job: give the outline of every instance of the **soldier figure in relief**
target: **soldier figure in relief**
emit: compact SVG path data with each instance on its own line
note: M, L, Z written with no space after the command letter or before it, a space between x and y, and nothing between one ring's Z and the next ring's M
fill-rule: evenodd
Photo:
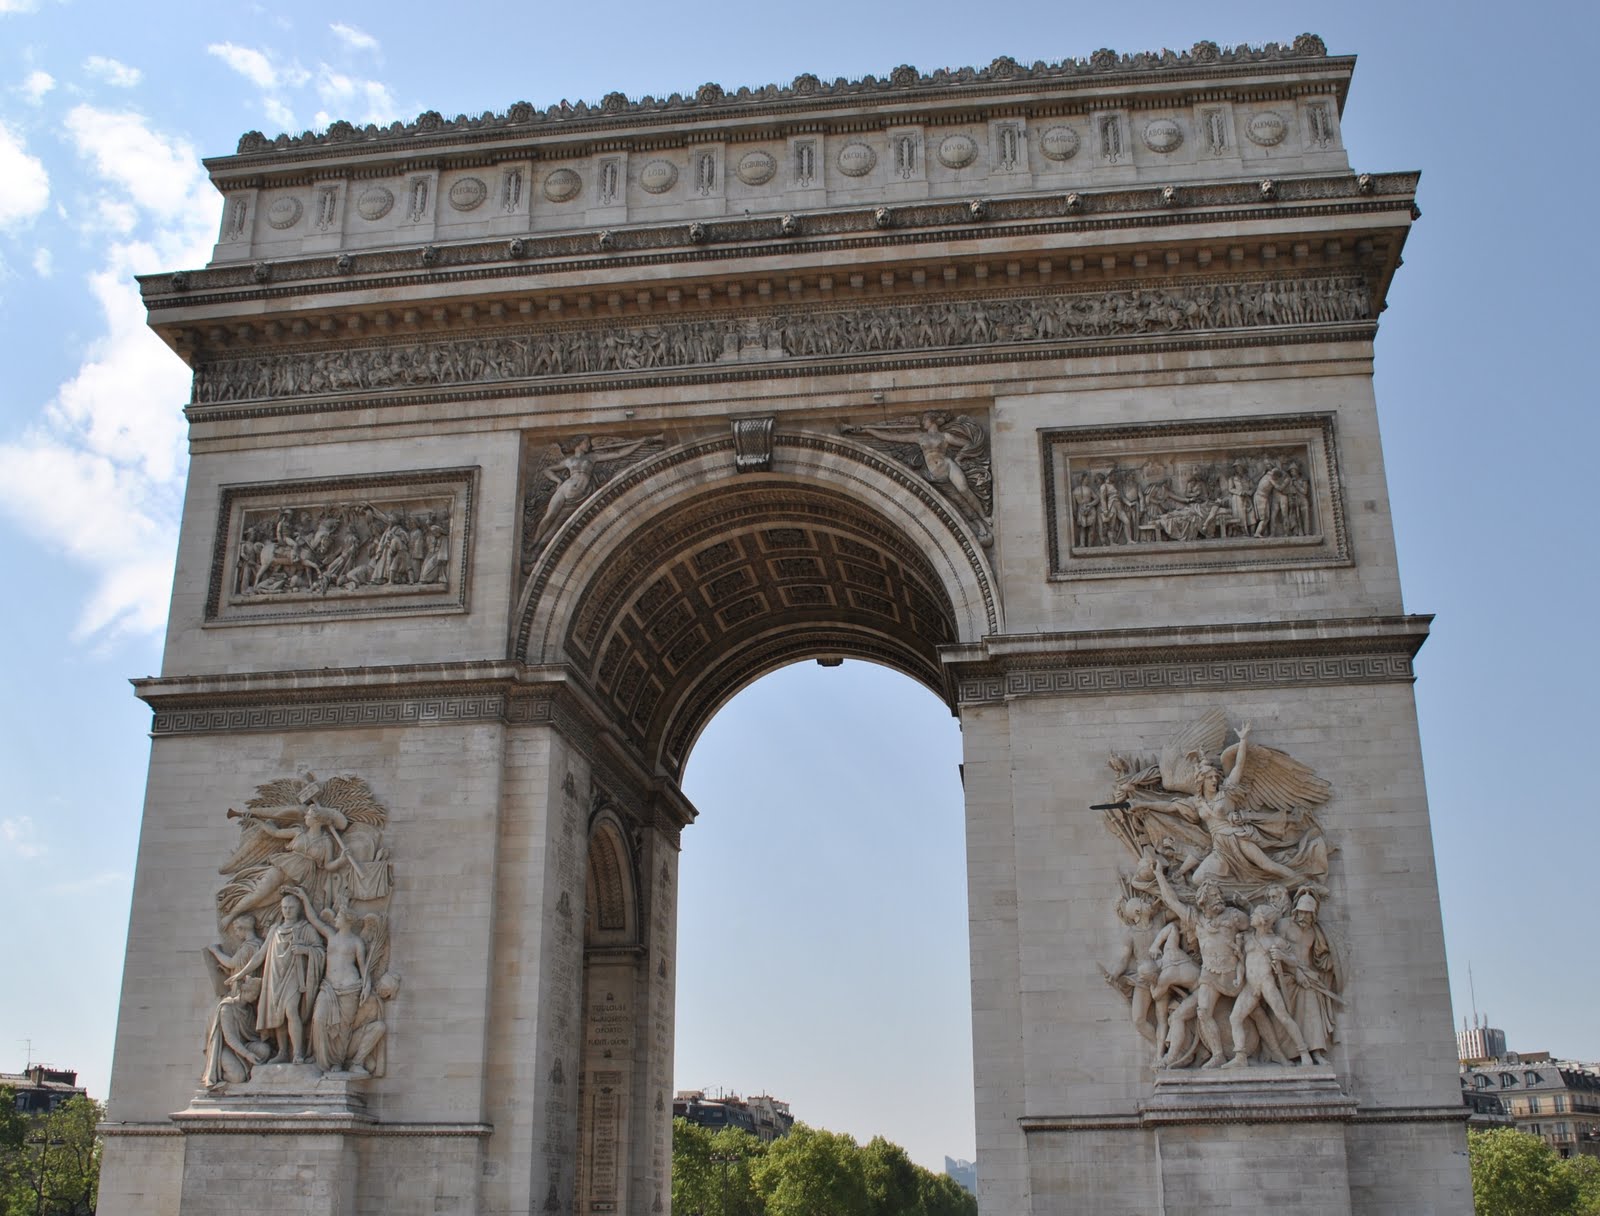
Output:
M1245 1022L1262 1002L1267 1005L1287 1032L1302 1064L1309 1066L1314 1062L1308 1050L1299 1026L1288 1010L1279 981L1280 970L1286 964L1293 968L1294 960L1289 945L1272 930L1277 917L1272 906L1263 904L1254 908L1249 916L1250 931L1242 935L1244 984L1235 999L1229 1021L1236 1052L1224 1067L1237 1068L1248 1066L1249 1059L1242 1045L1245 1041Z
M1249 922L1244 913L1227 905L1215 883L1201 883L1194 905L1177 898L1168 880L1164 863L1157 862L1155 871L1162 899L1178 920L1198 940L1201 959L1200 975L1193 995L1193 1015L1197 1023L1199 1038L1211 1054L1204 1067L1219 1067L1226 1058L1214 1014L1221 998L1237 996L1243 983L1243 961L1239 941ZM1169 1030L1169 1055L1175 1042L1190 1003L1187 999L1173 1016L1178 1027Z

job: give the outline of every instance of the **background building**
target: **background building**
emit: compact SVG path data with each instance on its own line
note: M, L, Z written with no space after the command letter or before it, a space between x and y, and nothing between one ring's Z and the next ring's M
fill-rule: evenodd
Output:
M1512 1126L1542 1138L1565 1158L1577 1153L1600 1156L1600 1070L1571 1061L1553 1060L1548 1052L1507 1053L1500 1059L1477 1062L1462 1067L1462 1083L1466 1102L1474 1111L1468 1122L1474 1126L1506 1125L1495 1118L1487 1099L1492 1096L1503 1106Z
M1462 1061L1491 1060L1503 1058L1508 1052L1505 1031L1487 1026L1487 1019L1480 1017L1472 1025L1463 1017L1463 1028L1457 1032L1458 1048L1458 1058Z
M976 1166L973 1162L962 1159L954 1159L944 1156L945 1173L971 1194L976 1194Z
M742 1129L768 1143L787 1134L794 1122L788 1103L765 1094L742 1098L735 1094L710 1098L701 1090L687 1090L676 1093L673 1104L673 1116L713 1130L731 1126Z
M77 1071L52 1068L46 1065L31 1065L19 1074L0 1073L0 1088L9 1087L16 1091L15 1106L17 1112L30 1115L50 1113L64 1102L74 1097L87 1096L86 1089L77 1085Z

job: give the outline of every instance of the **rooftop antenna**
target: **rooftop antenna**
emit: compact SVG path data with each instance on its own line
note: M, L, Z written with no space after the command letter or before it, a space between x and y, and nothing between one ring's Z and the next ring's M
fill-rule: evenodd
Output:
M31 1039L18 1040L25 1044L26 1052L26 1062L24 1072L31 1068L31 1054L32 1046Z
M1478 1022L1478 1013L1475 996L1475 989L1470 960L1468 966L1469 974L1469 992L1471 1000L1473 1017L1475 1024L1482 1024Z

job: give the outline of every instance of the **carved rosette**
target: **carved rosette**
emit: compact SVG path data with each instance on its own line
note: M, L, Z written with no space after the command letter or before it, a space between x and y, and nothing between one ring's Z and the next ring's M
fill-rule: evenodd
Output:
M1336 1040L1345 965L1328 927L1330 846L1314 813L1332 799L1332 787L1300 761L1254 740L1248 722L1233 732L1222 709L1213 709L1169 739L1157 756L1114 753L1109 761L1115 779L1108 801L1094 808L1131 859L1115 895L1118 949L1101 971L1109 986L1126 1001L1133 1029L1146 1040L1156 1069L1247 1068L1253 1064L1323 1066Z
M271 1066L312 1067L321 1075L349 1081L384 1075L387 1065L388 1008L400 989L400 976L390 968L389 911L394 876L385 834L389 815L363 779L344 775L321 781L309 774L261 784L243 812L227 811L239 824L238 848L219 870L228 879L216 896L219 940L203 952L217 998L205 1030L202 1087L213 1092L245 1084Z

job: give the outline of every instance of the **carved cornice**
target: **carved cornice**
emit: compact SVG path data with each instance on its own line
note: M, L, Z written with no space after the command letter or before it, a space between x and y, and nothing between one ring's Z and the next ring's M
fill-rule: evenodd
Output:
M1129 83L1153 76L1177 83L1268 72L1305 73L1308 64L1324 64L1347 79L1354 57L1329 57L1321 37L1302 33L1289 44L1241 45L1225 49L1210 41L1197 42L1189 52L1160 51L1125 54L1103 49L1088 57L1022 65L1009 56L998 57L985 68L942 69L926 74L904 64L881 79L871 75L853 82L841 77L829 84L810 74L798 75L789 87L773 85L729 91L712 82L700 86L693 95L634 101L619 92L607 93L598 105L560 103L541 111L522 101L502 113L448 120L433 110L411 123L359 128L337 120L323 134L281 135L273 141L252 130L241 137L236 155L207 160L210 170L269 168L287 155L299 160L328 148L347 158L406 144L418 155L453 144L584 131L603 139L608 129L650 123L724 119L763 114L798 114L841 102L856 110L879 104L958 98L978 102L1024 87L1031 93L1107 83Z
M886 230L873 206L804 213L795 232L786 234L782 216L703 220L699 240L692 239L688 222L630 227L604 233L582 231L283 259L256 264L225 264L180 272L139 275L140 290L151 313L194 306L333 294L347 296L374 288L423 287L434 293L448 284L504 278L525 279L582 272L587 275L664 265L713 269L732 259L904 248L933 240L965 246L996 235L1065 237L1131 229L1167 232L1178 227L1397 213L1411 219L1418 173L1292 177L1276 183L1276 198L1264 203L1258 179L1195 183L1179 187L1175 204L1155 185L989 199L983 222L975 222L963 199L896 204L887 208L891 226Z
M993 638L977 644L943 648L941 658L954 673L960 705L975 706L1034 696L1087 695L1245 687L1320 686L1414 681L1413 658L1425 639L1431 615L1237 625L1094 631Z
M494 1125L486 1123L424 1123L386 1124L362 1119L269 1115L200 1116L184 1114L171 1132L126 1130L116 1125L100 1125L100 1134L119 1135L180 1134L185 1135L303 1135L334 1134L375 1138L448 1139L483 1139L493 1134Z
M1341 1122L1371 1124L1464 1123L1471 1112L1462 1106L1424 1107L1360 1107L1350 1104L1331 1108L1319 1102L1296 1105L1266 1104L1194 1111L1179 1119L1166 1115L1109 1113L1051 1116L1023 1116L1016 1121L1024 1133L1072 1133L1106 1131L1141 1131L1154 1126L1182 1123L1211 1123L1215 1124L1290 1121Z
M674 784L649 771L616 732L612 719L564 667L528 665L504 660L211 675L154 677L132 681L135 693L153 709L151 736L158 739L194 735L384 727L417 727L495 724L509 727L552 726L590 760L599 781L643 804L653 798L672 822L690 822L697 812Z
M495 723L511 726L549 724L587 741L604 723L560 669L494 661L211 675L151 677L132 681L136 694L153 709L153 737L236 732Z

